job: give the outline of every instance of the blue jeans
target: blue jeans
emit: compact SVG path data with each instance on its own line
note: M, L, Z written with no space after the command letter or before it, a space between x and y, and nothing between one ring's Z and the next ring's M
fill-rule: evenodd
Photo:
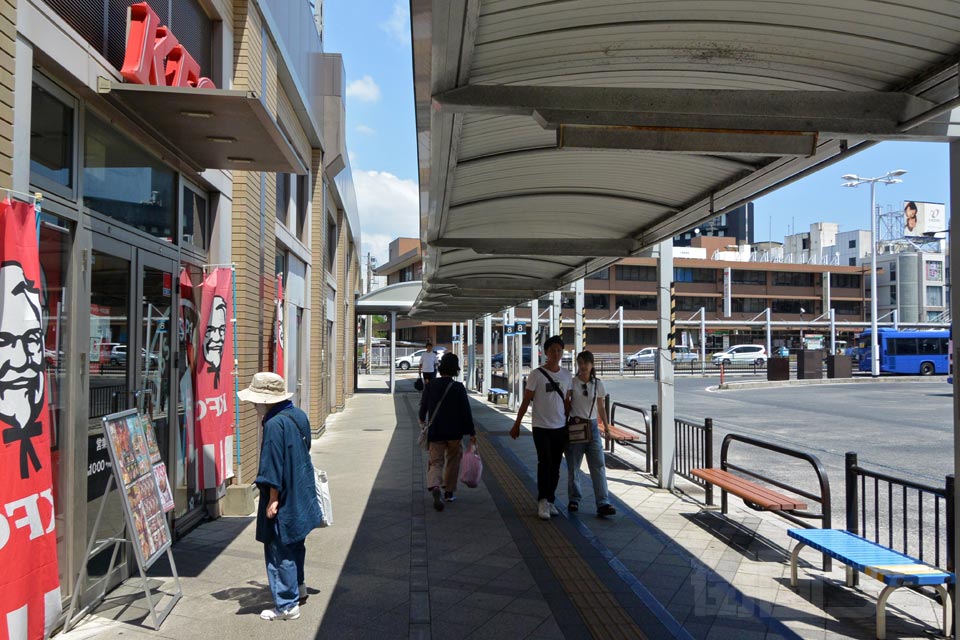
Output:
M304 584L305 541L288 544L283 544L277 530L277 522L275 517L272 522L273 531L269 542L264 544L267 575L270 588L277 611L286 611L299 604L299 585Z
M592 419L591 423L592 429L592 440L588 443L575 443L568 444L565 454L567 459L568 477L568 502L580 502L582 496L579 479L581 464L585 453L593 486L597 508L609 504L609 499L606 475L603 442L600 436L597 419Z

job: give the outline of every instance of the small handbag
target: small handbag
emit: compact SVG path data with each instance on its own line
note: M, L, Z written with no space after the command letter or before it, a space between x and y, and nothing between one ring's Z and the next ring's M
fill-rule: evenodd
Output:
M422 377L418 377L414 383L415 390L419 391L423 391L424 387L424 383Z
M583 418L576 416L569 417L567 421L567 425L569 432L569 444L586 444L591 442L593 434L591 418L596 404L597 386L594 379L594 393L588 418Z
M435 418L442 403L450 389L455 384L451 381L441 396L440 400L435 407L432 415L430 415L428 421L423 424L420 431L417 442L419 447L425 451L429 450L429 445L428 434L429 428Z

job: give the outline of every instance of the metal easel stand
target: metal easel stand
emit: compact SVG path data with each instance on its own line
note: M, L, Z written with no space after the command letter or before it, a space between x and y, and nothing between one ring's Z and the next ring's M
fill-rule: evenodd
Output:
M81 568L79 573L65 618L63 633L67 632L75 626L77 622L102 603L105 597L110 576L114 569L119 551L123 544L132 542L126 537L126 523L120 537L113 537L97 540L97 535L107 499L114 487L115 477L111 474L97 515ZM104 551L112 545L113 549L108 569L105 575L101 591L91 603L76 613L82 586L87 575L87 569L90 559ZM159 630L160 626L181 598L183 593L171 548L169 545L166 552L176 586L176 592L170 595L173 600L158 614L154 604L144 567L140 563L138 558L137 563L154 630Z

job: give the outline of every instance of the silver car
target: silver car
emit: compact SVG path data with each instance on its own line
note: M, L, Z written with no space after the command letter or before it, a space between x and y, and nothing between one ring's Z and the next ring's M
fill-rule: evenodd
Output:
M653 364L657 356L657 348L653 347L647 347L627 357L626 366L634 368L644 364ZM695 362L699 361L699 356L698 352L686 346L676 346L674 349L674 357L673 359L675 363L690 362Z

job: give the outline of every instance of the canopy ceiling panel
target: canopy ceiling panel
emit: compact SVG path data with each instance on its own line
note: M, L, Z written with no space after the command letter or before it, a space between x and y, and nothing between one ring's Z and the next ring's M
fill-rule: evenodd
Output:
M473 317L525 301L639 251L884 139L952 140L953 110L959 106L956 60L960 51L960 2L942 0L821 2L776 0L580 0L548 3L541 0L411 0L421 187L421 239L425 246L424 287L413 313L431 317Z

